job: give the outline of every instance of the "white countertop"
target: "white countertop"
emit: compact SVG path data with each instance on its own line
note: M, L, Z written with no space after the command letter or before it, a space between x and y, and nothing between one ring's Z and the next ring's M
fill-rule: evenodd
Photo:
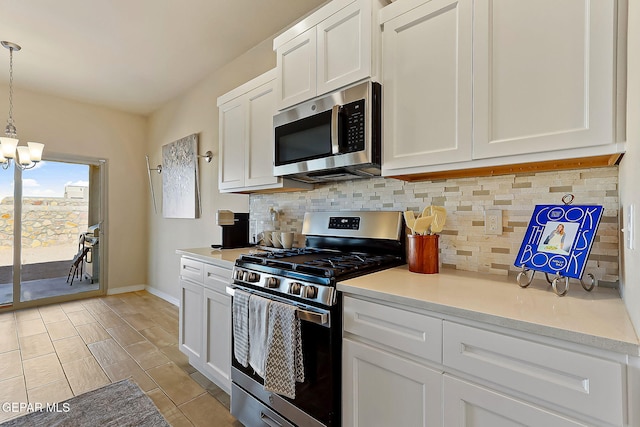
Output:
M231 249L194 248L188 249L179 249L175 251L179 255L185 256L202 261L218 265L222 267L232 269L236 259L240 257L240 255L249 253L257 249L248 246L247 248Z
M446 269L437 274L419 274L409 272L406 265L348 280L338 284L337 289L345 293L377 299L446 315L451 315L546 336L635 356L640 355L640 342L617 290L606 288L596 288L591 292L584 291L578 281L571 279L568 293L562 297L557 296L544 279L535 281L527 288L520 288L514 278ZM176 250L177 254L231 269L239 256L257 250L250 247L237 249L225 249L197 248ZM539 273L536 278L544 278Z
M528 288L520 288L514 278L451 270L445 270L438 274L423 274L411 273L406 265L340 282L337 289L345 293L373 298L447 315L451 315L546 336L635 356L640 355L640 342L617 290L606 288L596 288L591 292L586 292L577 280L571 279L568 292L563 298L556 295L540 273Z

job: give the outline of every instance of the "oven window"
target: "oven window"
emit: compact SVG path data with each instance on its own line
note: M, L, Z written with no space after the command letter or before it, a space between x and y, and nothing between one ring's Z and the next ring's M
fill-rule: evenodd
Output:
M331 154L331 110L330 110L294 122L279 126L275 130L275 162L276 166L288 164L327 156Z

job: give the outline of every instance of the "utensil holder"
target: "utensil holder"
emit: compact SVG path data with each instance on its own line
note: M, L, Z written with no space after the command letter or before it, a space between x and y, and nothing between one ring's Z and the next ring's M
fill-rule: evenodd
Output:
M407 250L407 260L410 272L426 274L434 274L439 272L439 244L438 246L439 235L435 234L425 235L418 235L408 234Z

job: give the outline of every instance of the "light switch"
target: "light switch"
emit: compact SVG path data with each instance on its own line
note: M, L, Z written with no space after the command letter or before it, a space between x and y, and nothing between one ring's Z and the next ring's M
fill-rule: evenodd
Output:
M626 214L624 220L624 227L623 232L626 245L626 248L631 250L635 249L635 207L632 203L626 207Z

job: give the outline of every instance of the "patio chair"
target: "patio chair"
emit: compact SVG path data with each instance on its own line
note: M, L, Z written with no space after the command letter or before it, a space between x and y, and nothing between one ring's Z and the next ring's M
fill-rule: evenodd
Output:
M68 275L67 282L68 284L71 279L70 286L72 286L75 277L79 277L81 281L82 276L83 262L85 258L90 250L90 247L85 247L84 242L85 238L84 234L80 234L78 252L74 257Z

